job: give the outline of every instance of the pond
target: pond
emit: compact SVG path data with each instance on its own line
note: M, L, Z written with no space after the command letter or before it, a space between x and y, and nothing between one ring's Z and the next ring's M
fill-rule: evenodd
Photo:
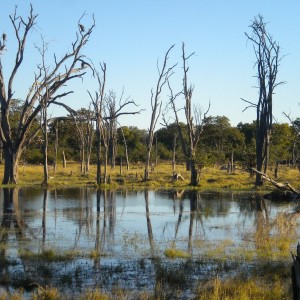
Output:
M256 263L261 258L268 259L261 254L271 255L274 261L286 261L290 250L294 249L299 235L297 222L294 221L297 209L297 203L273 203L258 195L249 194L215 193L201 193L197 191L149 190L138 191L126 190L100 190L85 188L42 190L30 188L2 189L0 201L1 238L0 245L0 291L22 288L29 292L37 286L55 286L65 293L76 296L88 289L99 288L107 293L119 288L128 291L154 291L159 283L172 294L172 287L184 298L193 297L199 281L217 276L227 276Z

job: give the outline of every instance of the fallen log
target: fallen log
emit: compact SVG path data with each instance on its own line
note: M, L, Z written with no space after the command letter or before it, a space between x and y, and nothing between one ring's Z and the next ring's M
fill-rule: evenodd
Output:
M184 180L183 176L179 173L175 173L175 175L174 173L172 177L173 181L176 181L180 179L184 181Z
M295 188L287 182L283 183L280 183L274 180L266 174L255 169L256 168L251 168L251 169L253 172L258 174L262 176L263 179L271 183L273 186L282 191L290 192L297 195L300 195L300 190L299 190Z

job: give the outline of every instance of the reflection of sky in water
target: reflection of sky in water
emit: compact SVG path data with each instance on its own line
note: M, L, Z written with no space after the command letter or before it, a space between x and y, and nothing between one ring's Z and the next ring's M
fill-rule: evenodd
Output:
M97 199L95 190L83 188L48 191L46 206L46 215L43 214L44 208L43 191L27 189L19 190L19 206L22 224L25 224L24 231L26 236L30 241L24 244L32 251L39 251L44 244L47 248L53 248L57 250L71 250L90 251L96 248L96 241L107 255L125 256L149 254L150 245L147 225L145 192L106 192L106 200L104 204L104 192L101 193L100 202L100 210L97 214ZM177 199L175 192L160 192L148 191L149 216L155 244L162 251L173 244L183 250L188 250L189 233L192 233L192 241L215 241L230 240L240 244L245 234L256 231L257 203L250 196L242 195L225 195L202 194L190 201L190 193L182 195L182 199ZM295 204L272 204L267 200L266 205L269 219L273 219L280 211L292 210ZM19 247L16 238L10 237L11 248ZM0 218L3 219L3 192L0 201Z

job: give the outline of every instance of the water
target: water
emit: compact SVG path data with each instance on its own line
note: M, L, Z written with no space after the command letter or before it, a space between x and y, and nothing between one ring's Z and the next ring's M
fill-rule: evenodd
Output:
M157 260L161 269L166 269L170 264L175 268L181 268L185 260L170 260L165 257L165 250L173 248L181 250L192 258L190 267L192 271L189 280L194 280L211 273L215 264L207 264L203 270L192 264L196 261L202 259L203 255L208 255L215 245L225 245L228 252L247 243L248 247L256 247L253 237L262 225L271 224L281 213L292 214L298 203L273 203L256 195L242 194L237 195L229 194L200 193L195 191L171 191L167 190L153 191L100 191L90 188L43 190L27 188L11 190L1 190L0 207L1 235L0 256L2 261L7 263L0 268L1 274L0 283L2 287L14 288L13 283L25 277L30 281L39 279L41 285L49 284L58 285L79 293L86 288L96 286L109 291L115 286L133 290L154 289L157 279ZM39 254L46 250L51 250L57 255L64 255L69 252L76 253L76 258L69 261L41 261L22 256L24 252ZM274 233L274 226L270 226L268 236ZM185 296L191 294L191 288L186 288ZM41 274L41 268L46 268L46 274ZM102 256L93 256L92 253L100 253Z

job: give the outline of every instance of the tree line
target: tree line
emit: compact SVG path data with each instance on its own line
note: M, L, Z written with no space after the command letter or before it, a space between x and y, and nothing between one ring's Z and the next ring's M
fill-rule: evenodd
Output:
M23 62L29 33L35 28L37 16L31 6L27 18L20 16L16 8L9 18L14 29L17 46L15 54L15 62L11 70L4 70L2 64L6 51L7 36L4 32L0 41L0 100L1 110L0 139L2 146L1 156L4 162L3 184L18 184L18 167L21 161L32 163L42 163L44 167L44 185L48 184L48 168L51 163L55 171L60 156L65 166L67 159L81 162L81 173L89 172L90 163L97 163L97 184L107 183L107 169L109 165L113 168L124 161L128 169L131 162L141 162L145 165L144 180L149 180L150 168L161 159L172 160L173 172L178 161L184 162L191 175L190 184L194 186L198 185L202 167L209 165L226 165L228 172L232 172L236 163L250 172L254 166L260 172L256 174L256 185L264 184L260 173L266 173L272 163L278 171L278 165L282 162L296 164L298 160L298 152L299 120L293 120L287 116L289 124L273 124L272 106L275 87L285 82L277 82L278 69L282 58L279 45L268 32L262 16L255 17L250 25L251 33L245 33L246 37L253 45L258 93L257 103L241 98L248 105L244 109L256 108L256 119L251 123L241 123L233 128L226 116L209 116L210 102L205 109L193 98L194 86L189 79L190 64L195 52L187 53L185 43L182 43L180 63L169 65L169 58L175 45L168 49L161 64L157 61L158 78L150 92L151 116L148 130L141 130L135 127L120 126L117 119L122 115L136 115L142 111L130 97L126 97L123 91L119 97L113 90L106 90L107 76L107 67L105 62L101 62L97 65L83 53L84 47L89 41L95 26L94 17L88 26L83 26L84 15L79 19L71 46L60 59L54 53L52 62L47 62L48 43L41 37L41 46L35 46L41 59L34 75L34 79L27 95L21 99L14 99L15 78ZM87 91L90 102L89 106L76 111L64 103L63 99L74 91L66 90L69 82L83 78L89 72L98 84L96 91ZM48 108L54 104L67 109L67 116L58 118L49 117ZM182 71L182 87L174 86L171 79L178 65ZM163 127L157 130L157 123L161 118ZM162 99L164 93L168 93L167 99ZM184 112L182 121L180 111Z

